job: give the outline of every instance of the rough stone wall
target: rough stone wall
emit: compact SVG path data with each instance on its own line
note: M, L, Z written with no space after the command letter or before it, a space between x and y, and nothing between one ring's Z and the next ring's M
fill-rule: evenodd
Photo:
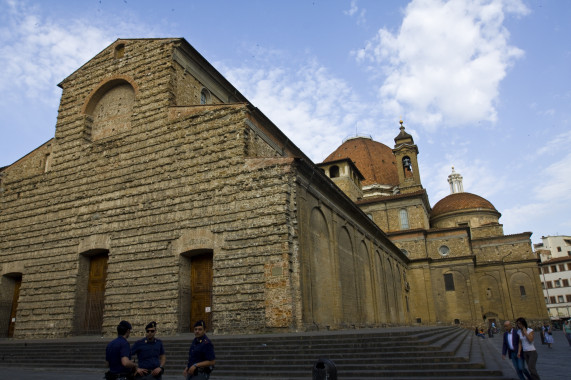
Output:
M432 288L434 293L435 311L437 321L448 324L453 324L456 318L462 323L469 323L475 319L474 304L474 292L472 279L474 271L473 263L469 260L462 260L464 261L450 262L442 266L431 266L431 272ZM452 274L454 282L454 290L445 290L444 274Z
M336 201L326 193L316 177L307 174L296 179L299 183L297 205L299 212L299 239L301 309L303 309L303 325L307 328L331 329L388 325L401 325L407 323L409 317L405 309L403 274L406 268L402 255L386 238L382 238L365 215L355 213L349 205L343 202Z
M362 192L360 188L356 185L352 178L348 177L337 177L332 179L335 184L352 200L355 201L362 197Z
M433 220L433 228L445 228L456 227L467 222L470 227L474 228L489 224L498 224L499 215L494 212L483 210L469 212L463 211L445 216L440 216Z
M246 108L242 106L222 106L183 116L168 122L168 106L173 103L170 77L174 71L170 57L174 45L168 40L132 42L126 45L122 64L110 58L112 48L102 52L65 81L58 122L53 170L42 176L5 176L2 199L0 264L23 263L23 277L16 329L16 337L44 337L69 335L74 329L74 312L85 274L81 270L85 246L95 250L104 248L95 243L91 246L81 243L93 236L106 236L109 253L103 331L111 336L118 321L126 318L138 327L153 319L159 321L163 333L175 333L180 325L179 289L186 280L179 277L180 256L172 248L173 243L186 233L206 228L216 237L209 243L214 252L214 328L220 331L260 331L270 328L291 328L294 315L283 289L291 287L288 259L292 249L289 225L291 213L290 165L283 163L250 167L246 162ZM89 95L104 79L128 75L137 86L130 132L93 142L85 138L85 120L81 112Z
M51 166L52 149L53 145L53 140L48 141L13 164L5 168L0 174L0 190L1 188L2 178L15 177L36 176L41 175L50 170Z
M419 199L411 198L405 199L365 204L361 206L364 212L371 214L375 222L383 231L390 232L402 230L399 211L405 209L408 215L409 229L428 228L428 215L422 203Z
M498 236L489 238L475 239L472 240L472 248L477 260L478 264L493 263L500 263L526 260L536 262L538 258L532 250L530 237L531 233L522 233L522 234L503 236Z
M488 225L479 227L471 228L472 239L486 238L491 237L502 236L504 235L503 230L503 225L499 224Z
M175 73L173 77L173 88L176 105L181 106L185 106L191 104L200 104L201 96L201 92L204 87L205 86L176 62L174 66ZM223 102L213 94L211 94L210 104L219 104Z
M448 231L432 231L427 234L426 248L428 257L434 260L443 260L471 255L471 249L467 231L463 229ZM449 248L448 254L444 256L440 253L440 247L444 245Z

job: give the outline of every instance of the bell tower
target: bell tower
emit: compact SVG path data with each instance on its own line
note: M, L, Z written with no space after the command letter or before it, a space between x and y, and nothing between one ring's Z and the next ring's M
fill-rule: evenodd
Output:
M393 151L396 158L396 163L398 172L400 193L409 193L423 189L422 188L417 160L418 148L414 143L412 136L406 132L401 119L400 121L400 133L394 138L395 144Z

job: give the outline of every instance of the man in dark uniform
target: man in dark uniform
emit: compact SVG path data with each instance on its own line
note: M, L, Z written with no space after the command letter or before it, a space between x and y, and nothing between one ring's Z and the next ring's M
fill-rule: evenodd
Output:
M128 380L133 379L133 372L141 373L136 364L131 359L130 346L127 340L130 334L132 327L130 323L126 321L121 321L117 327L118 337L109 343L106 348L106 364L109 369L104 376L108 380Z
M195 323L194 328L195 339L193 341L190 347L188 364L183 373L187 380L208 380L213 367L215 363L215 356L213 344L205 334L205 322L201 320Z
M160 339L155 338L156 330L156 322L152 321L146 327L146 338L136 341L130 352L134 355L137 355L138 363L139 368L145 373L141 376L136 375L136 379L145 380L152 380L161 379L164 371L164 365L166 361L166 357L163 345Z

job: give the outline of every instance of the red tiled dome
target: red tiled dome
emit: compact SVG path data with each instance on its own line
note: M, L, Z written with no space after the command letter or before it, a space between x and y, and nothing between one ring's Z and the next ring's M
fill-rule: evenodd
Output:
M485 209L497 212L494 206L487 200L475 194L464 192L459 193L454 193L447 196L436 203L432 209L431 217L433 218L446 213L456 211L474 209Z
M391 185L393 186L399 183L395 157L390 147L366 137L355 137L347 140L325 159L324 163L346 158L351 159L365 178L362 182L365 185L378 184Z

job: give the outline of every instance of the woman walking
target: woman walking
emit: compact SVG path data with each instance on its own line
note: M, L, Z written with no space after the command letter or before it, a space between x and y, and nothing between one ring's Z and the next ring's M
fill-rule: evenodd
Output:
M566 320L563 326L563 331L570 346L571 346L571 320Z
M545 325L544 336L545 342L548 346L548 348L552 348L552 345L554 341L552 334L552 329L551 325L547 324Z
M540 380L539 376L536 369L537 353L533 343L534 339L534 330L528 327L526 320L521 317L516 320L516 324L518 328L518 334L520 339L518 347L518 357L523 357L527 364L530 373L533 380Z

